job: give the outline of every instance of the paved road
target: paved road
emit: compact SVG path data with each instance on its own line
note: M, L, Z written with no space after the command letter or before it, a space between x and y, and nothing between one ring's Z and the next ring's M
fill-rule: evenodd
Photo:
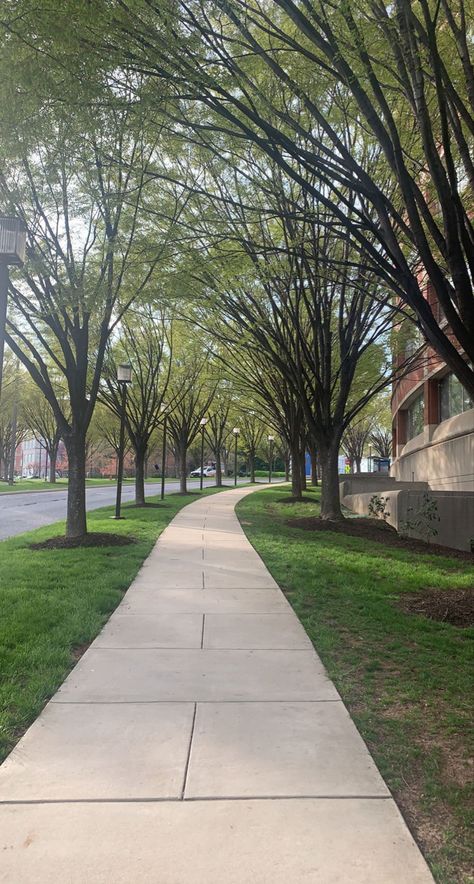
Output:
M56 522L66 517L66 509L67 489L58 489L57 492L6 493L0 494L0 540ZM87 489L87 507L88 511L115 503L116 489L113 483L106 487L96 487L92 486ZM124 485L121 499L125 501L134 499L134 485ZM146 496L152 496L160 493L160 487L159 483L146 484ZM179 482L168 483L166 485L166 493L179 491ZM215 484L213 479L204 482L205 486L211 486ZM198 483L189 483L189 488L198 487Z

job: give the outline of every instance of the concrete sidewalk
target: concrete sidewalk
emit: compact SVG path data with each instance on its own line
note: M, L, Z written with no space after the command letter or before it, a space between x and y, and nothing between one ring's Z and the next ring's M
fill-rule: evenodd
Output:
M238 884L429 884L431 875L353 723L298 620L266 568L245 537L233 511L235 503L254 489L236 489L193 503L180 512L161 537L115 614L0 770L0 881L14 884Z

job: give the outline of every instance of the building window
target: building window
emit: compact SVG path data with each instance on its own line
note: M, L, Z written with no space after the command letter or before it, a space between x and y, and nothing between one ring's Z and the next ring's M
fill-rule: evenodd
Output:
M440 420L443 421L453 416L464 412L474 407L470 397L457 378L453 373L448 373L440 382Z
M407 427L408 439L411 439L423 432L424 426L424 399L423 395L420 395L411 403L407 410L408 416Z

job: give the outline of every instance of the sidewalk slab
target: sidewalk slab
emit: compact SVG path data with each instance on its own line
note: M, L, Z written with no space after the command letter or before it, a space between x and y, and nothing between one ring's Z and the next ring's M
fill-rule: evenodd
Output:
M137 586L130 589L117 609L118 613L139 614L184 613L288 613L292 610L282 593L265 589L244 588L203 590L197 591L187 588L161 589L155 592Z
M244 884L414 884L432 884L432 878L394 803L385 799L361 799L344 801L304 800L294 800L146 803L125 803L11 806L0 808L0 884L85 884Z
M205 615L203 638L203 648L212 649L264 649L294 650L312 648L311 642L306 633L292 613L280 613L274 614L209 614Z
M185 798L278 797L283 796L308 797L356 797L361 796L390 797L389 792L343 704L338 702L294 703L256 703L198 704L185 794Z
M95 648L129 649L158 648L200 648L202 643L203 621L203 615L197 613L176 615L165 614L155 615L151 614L130 616L117 614L108 622L94 643Z
M249 650L156 650L144 649L128 650L97 649L92 647L80 661L54 697L52 702L122 702L274 700L339 700L339 696L316 656L312 650L271 651Z
M52 800L166 798L180 798L183 787L194 713L194 703L93 705L54 704L50 703L0 768L0 801Z

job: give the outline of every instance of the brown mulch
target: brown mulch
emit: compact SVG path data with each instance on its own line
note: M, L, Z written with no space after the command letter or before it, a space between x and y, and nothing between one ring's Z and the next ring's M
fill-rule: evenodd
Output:
M80 538L70 538L63 536L57 536L38 543L29 544L29 548L35 550L46 550L69 549L91 547L126 546L137 542L136 539L128 535L122 535L103 532L91 532Z
M315 532L326 531L357 537L381 543L385 546L401 549L410 552L416 552L466 561L474 564L474 554L469 552L426 542L422 540L400 537L394 528L381 519L361 518L348 518L336 521L324 520L319 517L302 517L289 520L285 523L289 526Z
M441 589L429 587L417 593L404 595L397 603L397 607L404 612L423 616L429 619L450 624L458 627L465 628L474 625L474 587L445 589Z

